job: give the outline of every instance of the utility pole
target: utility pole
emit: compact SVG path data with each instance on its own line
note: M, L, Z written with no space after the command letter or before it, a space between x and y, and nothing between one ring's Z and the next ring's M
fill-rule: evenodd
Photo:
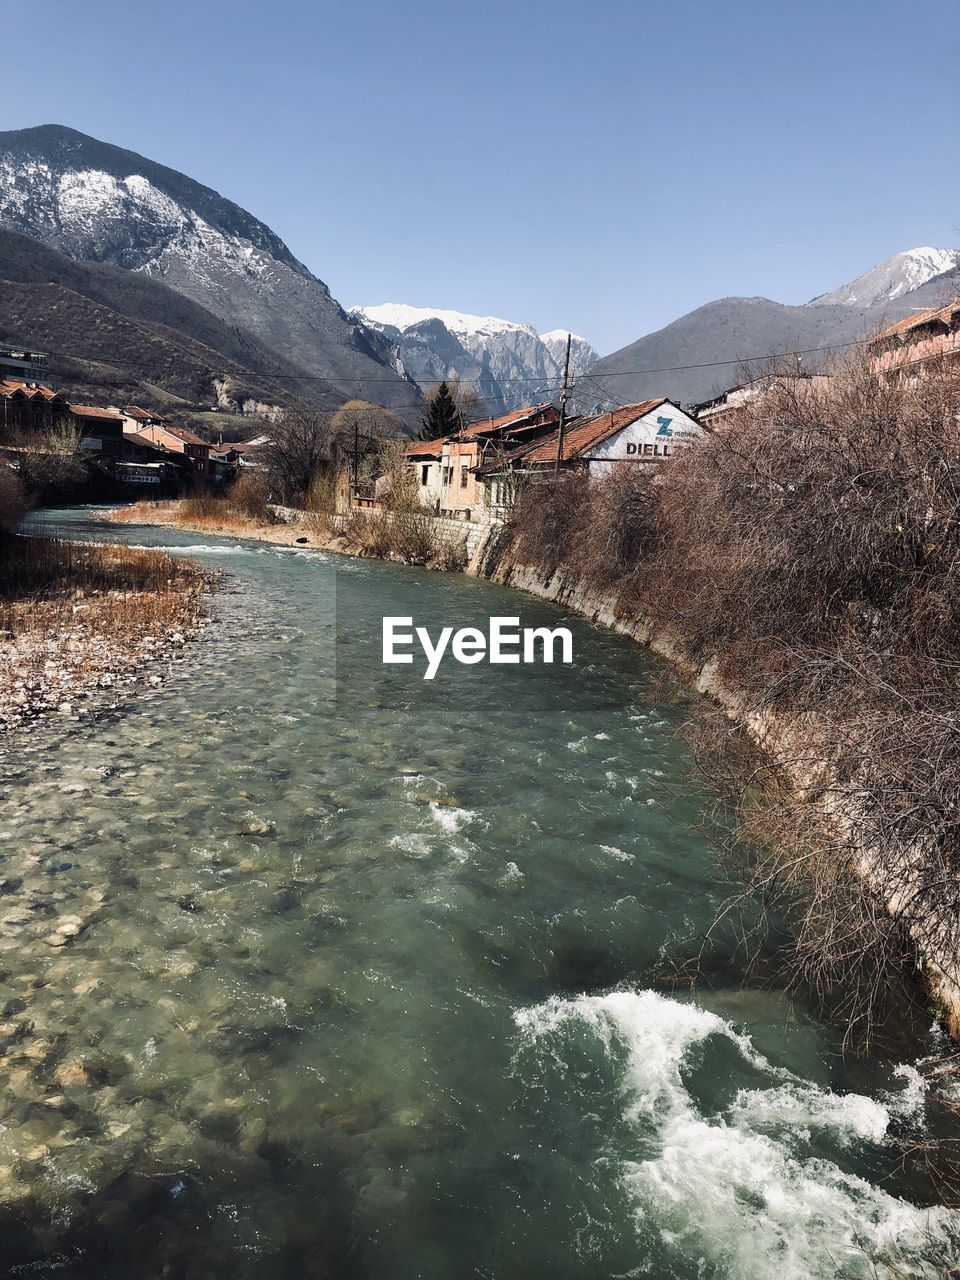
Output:
M557 452L555 462L555 471L559 470L562 459L566 416L566 404L568 392L568 382L571 345L571 334L568 333L566 343L563 379L560 397Z
M353 470L354 506L358 505L359 495L359 420L355 414L354 431Z

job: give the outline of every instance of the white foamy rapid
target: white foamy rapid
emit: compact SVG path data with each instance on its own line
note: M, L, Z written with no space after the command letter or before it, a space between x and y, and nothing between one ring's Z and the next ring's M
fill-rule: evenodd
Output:
M772 1065L754 1047L750 1039L713 1012L648 991L551 1000L514 1014L524 1047L563 1067L563 1037L591 1035L622 1065L624 1144L636 1153L638 1142L649 1158L620 1159L619 1180L642 1238L658 1237L664 1253L685 1259L699 1275L744 1280L811 1280L826 1276L938 1276L957 1243L957 1218L945 1210L917 1208L846 1171L822 1152L884 1141L892 1117L901 1113L895 1096L882 1103L858 1094L838 1095ZM705 1111L685 1085L684 1071L711 1057L710 1039L714 1038L721 1065L732 1057L749 1078L761 1073L768 1085L739 1090L731 1104ZM915 1081L907 1078L908 1111L916 1104ZM894 1271L882 1266L886 1258L896 1259Z
M429 805L430 812L434 820L444 832L450 835L458 833L462 827L476 817L476 812L453 806L442 805L435 801L431 801Z

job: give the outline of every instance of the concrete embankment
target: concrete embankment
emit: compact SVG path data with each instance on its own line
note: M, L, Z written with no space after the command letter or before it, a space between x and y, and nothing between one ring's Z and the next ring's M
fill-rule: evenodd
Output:
M720 682L716 657L700 663L685 648L681 638L651 624L614 589L598 590L560 572L546 572L515 562L498 528L493 528L477 542L466 572L548 600L596 623L633 638L678 668L697 690L718 703L732 720L742 724L755 744L771 757L799 794L812 793L849 850L852 867L872 896L882 901L889 915L903 924L913 940L932 996L943 1013L945 1026L953 1038L960 1041L960 955L957 948L956 908L951 894L944 889L944 876L930 865L932 853L924 847L902 848L893 866L883 860L864 832L864 815L856 787L841 786L832 775L827 751L819 749L818 725L811 719L800 725L752 704L743 692Z

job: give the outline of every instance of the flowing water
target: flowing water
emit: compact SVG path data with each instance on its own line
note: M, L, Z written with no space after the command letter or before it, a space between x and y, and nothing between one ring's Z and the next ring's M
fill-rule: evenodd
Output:
M651 699L659 668L631 643L494 585L369 561L96 522L95 511L47 515L72 535L178 548L229 574L211 625L163 687L85 725L37 727L4 748L0 803L3 1093L0 1097L0 1262L13 1275L400 1278L727 1277L743 1279L878 1275L871 1259L897 1256L901 1274L938 1276L951 1249L951 1217L930 1205L929 1188L896 1175L898 1142L925 1135L930 1105L911 1061L932 1047L921 1043L897 1061L852 1062L840 1054L836 1034L776 990L746 988L722 944L708 984L672 989L664 975L691 958L728 888L699 829L696 771L673 732L680 711ZM447 667L429 691L406 669L380 665L381 615L409 615L430 628L506 614L574 630L574 668ZM66 948L45 941L66 915L82 930Z

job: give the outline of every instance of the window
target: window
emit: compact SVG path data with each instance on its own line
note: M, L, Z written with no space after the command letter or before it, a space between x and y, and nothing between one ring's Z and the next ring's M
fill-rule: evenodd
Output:
M425 487L428 483L429 473L429 464L423 464L421 470L421 485Z
M468 476L468 472L467 465L465 464L461 467L460 476L460 488L467 488Z

